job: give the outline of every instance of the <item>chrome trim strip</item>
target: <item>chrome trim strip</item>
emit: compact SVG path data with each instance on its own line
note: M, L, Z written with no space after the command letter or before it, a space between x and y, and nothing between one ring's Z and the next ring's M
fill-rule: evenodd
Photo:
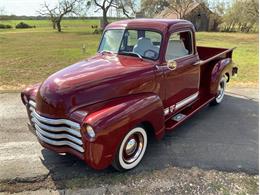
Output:
M71 142L62 140L63 141L55 141L47 138L43 136L40 132L36 131L37 137L44 142L51 145L60 146L65 146L63 145L69 146L74 149L80 152L84 152L84 151L83 147L79 146L78 145Z
M80 126L79 124L66 119L51 119L43 117L38 114L37 114L35 110L29 109L32 110L32 113L31 113L33 116L34 117L38 120L45 123L55 125L64 125L64 124L68 125L73 128L79 130L80 130Z
M186 105L194 100L198 97L199 93L200 92L196 92L196 93L192 95L177 103L176 102L175 110L177 110L182 107Z
M168 115L170 111L169 108L165 108L164 110L164 114L165 116Z
M46 131L45 131L42 129L36 124L35 123L35 127L37 131L46 137L53 139L63 139L67 139L74 142L75 143L79 145L83 145L82 141L79 139L75 137L68 134L63 134L65 133L60 134L56 134L50 133ZM58 141L60 140L56 140Z
M31 121L32 119L32 123L33 122L39 126L39 127L49 131L56 132L56 133L58 132L62 132L64 131L69 133L78 137L82 137L81 136L80 132L70 128L66 127L60 127L50 126L42 123L36 119L37 118L32 117ZM32 115L31 113L31 116L34 116Z

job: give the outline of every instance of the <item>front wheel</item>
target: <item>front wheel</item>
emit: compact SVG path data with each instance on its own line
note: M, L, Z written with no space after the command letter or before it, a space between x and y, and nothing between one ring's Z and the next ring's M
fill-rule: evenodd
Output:
M145 130L141 127L136 127L127 133L120 145L115 158L112 164L115 169L119 171L124 171L129 170L134 168L139 164L143 157L146 150L147 144L147 134Z
M217 105L221 103L223 101L225 93L226 86L227 82L227 78L224 76L222 76L219 83L218 88L217 96L216 97L211 103L211 105Z

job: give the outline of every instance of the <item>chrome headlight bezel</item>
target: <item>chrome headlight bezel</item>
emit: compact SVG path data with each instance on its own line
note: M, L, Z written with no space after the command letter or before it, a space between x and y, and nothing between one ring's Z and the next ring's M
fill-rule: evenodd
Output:
M87 135L91 138L95 138L96 136L96 134L93 128L93 127L88 124L85 125L85 130L87 133Z

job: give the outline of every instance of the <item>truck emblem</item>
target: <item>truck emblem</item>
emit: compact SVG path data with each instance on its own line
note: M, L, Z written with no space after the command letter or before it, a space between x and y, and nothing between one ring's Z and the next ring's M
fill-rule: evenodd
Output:
M173 106L170 106L170 112L173 112L175 109L175 105L171 105Z

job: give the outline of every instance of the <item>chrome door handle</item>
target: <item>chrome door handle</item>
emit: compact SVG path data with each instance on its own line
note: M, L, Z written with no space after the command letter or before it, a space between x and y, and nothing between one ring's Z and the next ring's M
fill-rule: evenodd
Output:
M195 63L192 65L197 66L201 64L201 61Z
M171 60L167 61L167 67L172 70L175 70L177 68L177 64L175 60Z

